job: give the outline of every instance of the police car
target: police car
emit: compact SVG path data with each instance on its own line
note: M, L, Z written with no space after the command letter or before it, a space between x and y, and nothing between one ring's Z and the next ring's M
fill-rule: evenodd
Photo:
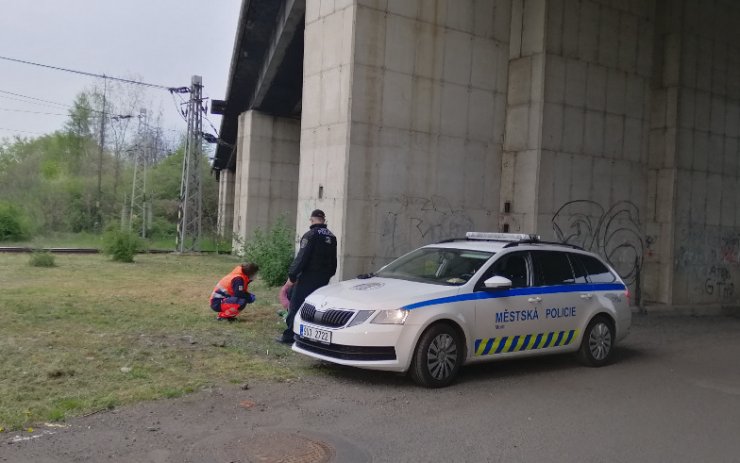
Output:
M613 269L598 256L575 246L544 242L534 235L468 232L466 237L424 246L389 263L377 272L321 288L306 298L294 320L294 351L317 359L361 368L409 373L415 382L426 387L445 387L455 379L462 365L494 360L549 354L574 352L583 364L600 367L610 361L615 344L627 335L631 322L628 288Z

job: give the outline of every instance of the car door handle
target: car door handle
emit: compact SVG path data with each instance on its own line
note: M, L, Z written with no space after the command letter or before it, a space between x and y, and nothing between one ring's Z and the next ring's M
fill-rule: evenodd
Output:
M584 293L579 296L583 299L590 300L593 296L593 294L589 293Z
M542 298L538 296L534 297L532 297L528 298L528 302L533 303L537 303L542 301Z

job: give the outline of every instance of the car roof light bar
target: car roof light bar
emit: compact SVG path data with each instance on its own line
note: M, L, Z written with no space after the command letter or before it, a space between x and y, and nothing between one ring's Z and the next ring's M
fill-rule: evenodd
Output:
M536 242L539 241L539 236L532 234L505 233L491 232L467 232L465 237L469 240L505 241L509 242L528 241Z

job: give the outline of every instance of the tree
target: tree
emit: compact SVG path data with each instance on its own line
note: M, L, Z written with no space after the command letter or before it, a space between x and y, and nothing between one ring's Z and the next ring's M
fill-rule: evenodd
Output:
M93 111L88 94L84 92L78 94L69 113L69 119L65 124L65 130L69 133L80 138L90 138L93 134L92 126L94 121L93 116Z
M71 108L63 130L36 138L0 139L0 197L8 210L24 211L30 229L65 232L98 231L98 226L113 223L118 225L122 206L129 206L133 180L133 168L136 154L144 154L150 178L147 183L149 201L154 199L154 213L162 230L175 231L183 151L169 157L171 142L164 137L160 127L161 115L147 109L149 116L145 121L138 118L139 110L143 105L145 92L114 85L105 88L105 112L103 112L103 92L94 87L78 94ZM101 127L106 129L105 145L101 151L99 144ZM105 124L101 124L101 117L105 117ZM204 197L210 193L204 189Z

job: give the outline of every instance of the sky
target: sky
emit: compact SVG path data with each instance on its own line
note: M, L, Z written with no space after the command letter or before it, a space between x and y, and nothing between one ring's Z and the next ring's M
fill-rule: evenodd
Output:
M202 75L203 95L213 99L225 99L229 70L241 0L0 0L0 56L52 66L139 81L170 87L189 87L193 75ZM102 79L49 69L0 59L0 138L35 137L64 128L69 108L79 93L102 83ZM176 109L180 104L166 90L124 85L119 91L123 99L134 88L144 92L145 106L151 114L161 113L163 127L171 135L186 131L186 123ZM220 115L206 114L216 129L220 128ZM214 132L207 120L203 120L204 131Z

